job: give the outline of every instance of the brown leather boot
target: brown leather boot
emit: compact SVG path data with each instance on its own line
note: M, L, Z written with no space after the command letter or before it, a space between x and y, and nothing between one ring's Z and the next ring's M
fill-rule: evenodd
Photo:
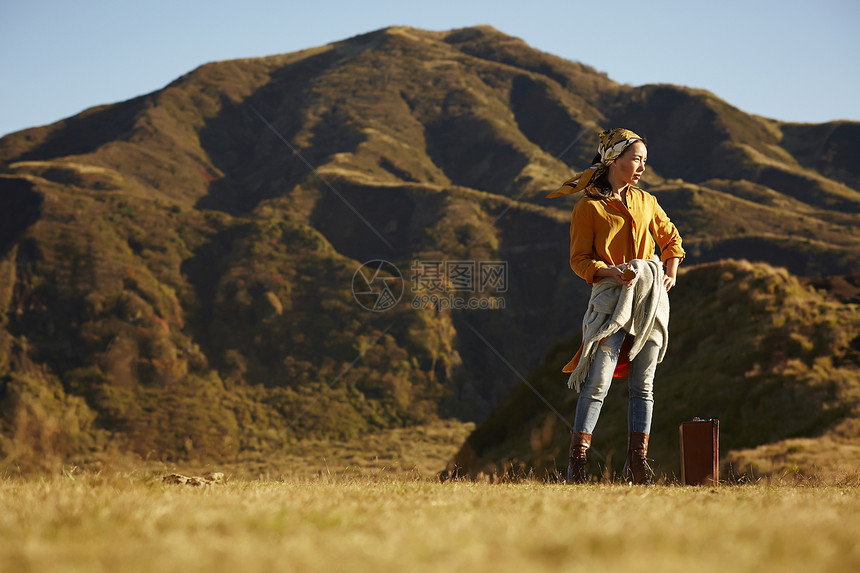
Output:
M647 462L646 457L648 448L649 434L641 432L630 432L628 435L628 445L626 461L623 471L624 479L635 484L642 484L646 485L650 484L654 474Z
M587 473L587 464L586 451L590 448L592 436L592 434L583 432L573 431L572 436L569 454L569 464L567 478L567 483L586 483L588 478Z

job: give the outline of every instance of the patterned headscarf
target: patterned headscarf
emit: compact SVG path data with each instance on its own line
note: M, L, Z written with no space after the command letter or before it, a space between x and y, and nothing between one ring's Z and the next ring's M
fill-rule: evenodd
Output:
M600 132L599 137L598 153L601 161L592 165L584 171L577 174L566 182L556 191L547 195L547 198L553 198L582 191L586 189L596 178L603 174L614 161L631 145L636 141L643 140L640 136L629 130L621 128L617 128Z

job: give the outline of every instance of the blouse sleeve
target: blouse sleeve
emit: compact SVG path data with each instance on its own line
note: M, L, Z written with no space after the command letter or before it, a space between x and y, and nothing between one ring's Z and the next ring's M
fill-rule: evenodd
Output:
M580 199L573 209L570 230L570 265L573 271L590 285L594 283L594 274L601 268L609 266L597 257L594 247L594 227L593 212L583 203L586 199Z
M650 226L652 232L661 251L661 258L664 263L672 258L679 258L683 260L685 256L685 252L682 246L682 240L678 231L665 212L654 198L654 214Z

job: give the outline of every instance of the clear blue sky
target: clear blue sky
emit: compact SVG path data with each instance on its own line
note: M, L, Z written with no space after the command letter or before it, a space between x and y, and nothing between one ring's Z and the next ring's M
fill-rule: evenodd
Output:
M539 49L592 66L624 84L669 83L706 89L745 111L787 121L822 122L837 119L860 119L860 0L595 0L591 1L501 0L454 1L316 0L301 2L151 0L146 2L121 0L1 0L0 19L0 135L65 118L92 106L120 101L157 90L191 69L210 61L277 54L320 45L392 25L405 25L438 31L486 23Z

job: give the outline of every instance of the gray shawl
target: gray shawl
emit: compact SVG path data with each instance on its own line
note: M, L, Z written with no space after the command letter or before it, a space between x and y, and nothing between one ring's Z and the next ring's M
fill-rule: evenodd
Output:
M602 340L622 329L635 337L629 355L631 362L648 341L654 341L660 348L657 362L662 362L668 343L669 301L663 282L664 271L661 262L655 258L651 260L631 260L631 265L638 275L633 284L625 287L611 278L606 278L593 284L591 297L582 323L583 335L583 347L579 363L569 377L568 386L578 392L587 378L588 372L597 348Z

